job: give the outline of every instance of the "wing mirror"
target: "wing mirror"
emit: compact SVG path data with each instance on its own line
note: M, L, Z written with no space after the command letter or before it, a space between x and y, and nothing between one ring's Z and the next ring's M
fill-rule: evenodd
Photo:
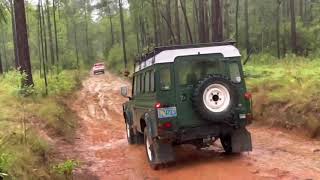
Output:
M129 97L128 94L128 87L121 87L121 95L124 97L131 99L130 95Z

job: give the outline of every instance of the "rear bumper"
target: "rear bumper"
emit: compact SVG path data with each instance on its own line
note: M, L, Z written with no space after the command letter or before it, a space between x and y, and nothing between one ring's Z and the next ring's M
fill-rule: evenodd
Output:
M194 140L207 138L212 137L218 137L225 134L229 134L233 132L234 128L230 126L226 125L222 125L216 124L214 125L202 126L198 127L188 128L184 128L177 131L167 131L160 134L159 133L159 138L162 139L169 139L176 142L181 143Z
M230 135L231 137L231 142L232 148L234 153L252 151L252 147L251 134L247 130L245 127L237 128L235 128L231 126L225 125L217 124L215 125L204 126L192 128L187 128L176 131L177 132L169 131L165 132L164 134L159 136L159 139L161 139L168 142L173 142L178 144L182 144L194 141L195 140L210 138L214 138L212 137L218 138L222 136Z

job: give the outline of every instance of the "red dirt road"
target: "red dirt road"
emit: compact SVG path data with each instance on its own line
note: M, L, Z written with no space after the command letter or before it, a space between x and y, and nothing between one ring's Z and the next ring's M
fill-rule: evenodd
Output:
M74 144L63 143L58 146L59 152L67 159L76 159L81 162L81 166L76 170L74 179L100 179L104 180L127 179L133 180L152 179L219 179L223 180L234 179L238 180L263 179L320 179L320 142L297 136L278 130L270 128L255 126L249 128L252 134L253 139L254 151L250 153L246 153L239 156L228 156L224 155L219 143L207 149L197 150L191 146L184 146L175 148L177 159L176 165L157 171L151 170L148 165L143 145L139 145L129 146L126 140L124 121L122 115L122 103L127 100L121 97L119 91L121 86L130 86L128 82L117 77L107 72L106 75L96 76L92 76L83 82L83 89L76 93L75 99L70 99L70 106L79 116L79 127Z

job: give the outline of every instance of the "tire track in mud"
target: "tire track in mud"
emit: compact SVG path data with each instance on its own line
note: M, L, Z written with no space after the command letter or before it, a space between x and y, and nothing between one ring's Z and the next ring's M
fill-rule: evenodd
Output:
M79 128L77 131L75 141L71 144L66 142L57 144L59 153L66 159L78 159L81 163L81 167L76 170L74 179L132 179L134 180L147 179L219 179L223 180L230 179L244 180L257 179L320 179L320 146L319 141L298 137L279 130L255 126L249 128L252 133L254 149L253 153L247 153L237 156L227 156L223 154L222 148L218 145L214 145L209 148L197 151L194 147L186 145L175 148L176 152L177 161L176 165L159 171L154 171L149 168L146 157L143 145L129 146L126 139L124 121L122 115L122 103L128 100L120 96L120 87L131 85L126 81L110 73L106 72L106 75L96 76L91 76L83 82L83 88L75 94L75 98L69 100L69 107L76 112L79 117Z

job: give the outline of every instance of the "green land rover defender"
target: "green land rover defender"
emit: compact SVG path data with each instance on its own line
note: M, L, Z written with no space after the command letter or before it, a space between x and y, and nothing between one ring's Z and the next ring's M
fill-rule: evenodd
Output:
M252 107L251 94L247 92L241 61L241 56L238 49L232 43L226 42L217 43L179 46L161 47L156 48L151 52L140 58L135 65L135 70L133 77L132 96L128 96L128 87L121 87L121 94L130 100L123 105L123 112L129 144L145 144L146 153L149 163L153 169L157 169L166 163L174 162L175 158L173 150L173 146L183 144L192 144L200 148L209 147L215 140L219 139L226 153L239 153L252 150L251 135L245 128L252 121L251 105Z

